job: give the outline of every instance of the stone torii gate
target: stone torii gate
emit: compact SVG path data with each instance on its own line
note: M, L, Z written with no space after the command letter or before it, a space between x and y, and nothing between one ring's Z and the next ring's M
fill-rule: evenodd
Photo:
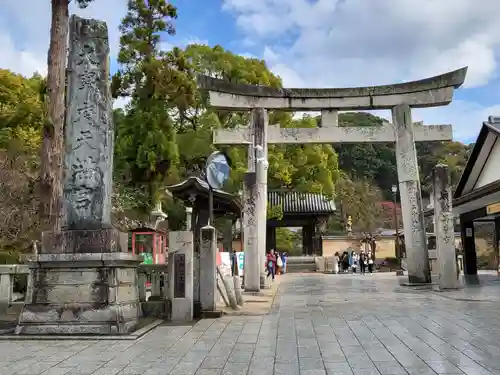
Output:
M422 141L452 141L452 125L425 125L412 122L411 108L418 108L448 105L452 101L454 90L464 83L467 67L461 69L418 81L390 85L352 88L314 89L278 89L269 87L233 84L206 76L199 77L200 88L209 92L211 107L236 111L251 111L250 126L237 129L217 129L214 133L214 144L249 145L249 174L245 180L248 198L244 200L244 216L247 216L244 237L246 263L255 263L245 270L245 287L249 290L259 290L259 271L264 268L263 262L265 249L266 225L267 170L265 162L267 155L267 144L313 144L395 142L398 178L401 200L407 259L408 283L429 283L431 280L423 216L423 211L415 142ZM282 128L268 125L267 110L304 111L321 111L321 128ZM386 123L379 127L339 127L338 110L377 110L390 109L392 113L392 124Z

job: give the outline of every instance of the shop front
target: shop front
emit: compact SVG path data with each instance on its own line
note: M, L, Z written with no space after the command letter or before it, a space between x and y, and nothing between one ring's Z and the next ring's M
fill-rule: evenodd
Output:
M499 255L500 224L500 117L489 116L488 122L484 122L476 142L454 194L453 205L453 213L460 218L461 239L464 259L464 275L477 275L477 260L474 227L474 223L483 222L491 222L495 223L494 238L495 253Z

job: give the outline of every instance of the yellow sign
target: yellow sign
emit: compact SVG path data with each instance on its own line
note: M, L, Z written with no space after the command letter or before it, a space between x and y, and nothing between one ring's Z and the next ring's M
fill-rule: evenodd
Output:
M500 202L499 202L487 206L486 209L488 215L493 214L500 212Z

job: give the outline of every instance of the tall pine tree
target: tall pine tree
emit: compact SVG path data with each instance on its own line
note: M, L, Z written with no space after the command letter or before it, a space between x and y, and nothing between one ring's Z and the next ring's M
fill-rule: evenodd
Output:
M189 100L190 94L194 89L194 81L190 76L188 63L178 49L166 53L160 49L161 37L175 34L173 22L177 17L176 7L164 0L129 0L127 13L120 26L121 34L118 61L122 67L114 76L112 82L112 90L115 97L123 96L132 98L125 114L116 127L117 135L115 151L117 172L125 186L141 191L141 196L145 196L143 208L146 212L160 199L161 187L169 173L174 172L178 161L178 150L175 137L175 129L172 114L173 102Z

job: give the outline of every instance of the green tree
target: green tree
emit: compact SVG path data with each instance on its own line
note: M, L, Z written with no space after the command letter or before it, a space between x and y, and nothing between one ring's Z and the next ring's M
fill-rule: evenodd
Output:
M381 211L380 201L382 200L382 195L379 189L373 183L366 179L352 180L344 173L338 182L336 194L338 207L341 212L341 217L343 222L341 227L345 228L346 218L351 215L352 221L352 227L353 231L372 232L377 228ZM329 229L339 228L338 223L330 222Z
M39 92L44 85L44 82L41 76L35 74L32 78L28 79L21 75L13 73L8 70L0 69L0 129L10 128L11 129L29 127L41 130L43 122L43 107Z
M335 193L335 185L339 177L339 172L337 155L331 145L273 145L269 147L270 152L269 161L269 184L271 188L286 188L298 191L321 193L333 197ZM286 117L281 119L280 123L280 127L312 128L317 126L317 119L306 115L300 119L294 120Z
M290 255L302 255L302 251L300 241L301 243L301 236L299 232L295 232L287 228L276 228L276 250L280 252L286 252Z
M114 96L131 96L131 101L125 113L119 112L115 113L116 125L116 140L115 153L117 178L119 186L118 190L129 189L138 199L138 208L148 213L153 205L161 198L163 185L168 175L175 175L179 156L175 133L175 124L170 111L182 98L182 106L189 102L190 94L194 81L186 68L187 61L177 48L167 54L159 50L159 45L161 34L173 35L175 31L172 21L177 17L177 11L175 7L164 0L129 0L127 13L120 26L121 34L118 61L122 66L111 82ZM122 191L120 195L128 195Z
M392 200L391 186L398 183L394 144L380 143L363 143L361 144L339 144L334 146L338 154L339 168L353 179L366 179L374 182L380 189L385 200ZM453 187L457 184L469 155L471 147L458 142L418 142L416 146L422 187L422 195L427 198L430 194L432 169L437 163L447 163L450 167ZM385 120L371 114L360 112L341 113L339 117L340 126L381 126Z
M232 160L232 169L230 178L225 187L228 191L235 193L241 190L243 176L247 169L247 157L248 147L222 146L215 147L212 143L212 131L217 128L232 128L246 126L249 120L249 112L227 111L218 111L210 108L206 95L200 92L195 92L196 104L190 108L178 107L177 137L177 141L180 153L179 178L191 174L200 174L203 170L206 157L217 148L226 152ZM270 189L289 189L318 192L334 196L335 183L338 178L338 168L337 157L332 147L328 145L269 145L269 160L268 183ZM281 88L281 79L270 72L264 61L256 59L251 59L236 55L218 46L212 47L204 45L189 45L184 52L191 64L192 75L203 74L234 83L262 85ZM296 120L289 114L284 112L270 111L269 115L271 124L279 123L281 127L317 127L317 120L309 116Z
M384 193L390 191L392 185L397 182L397 177L394 148L394 144L378 143L359 143L357 144L335 144L335 149L338 154L339 167L349 175L352 179L367 179L376 183ZM340 126L358 127L367 126L382 126L384 120L372 114L361 112L340 113L339 118ZM388 194L386 198L390 198Z
M0 207L2 214L0 221L0 263L10 262L15 263L19 261L18 254L31 246L31 240L39 238L40 231L39 224L39 195L37 191L37 187L40 162L39 153L41 141L41 131L43 123L43 109L39 91L43 84L42 76L35 75L30 79L6 70L0 69L0 189L3 198Z
M472 147L463 144L459 142L421 142L417 144L417 150L419 162L423 195L428 196L432 189L432 170L438 163L443 163L449 165L452 186L455 188L462 174L468 159Z
M42 127L44 119L42 102L40 96L40 89L44 84L42 77L38 75L28 78L13 73L7 70L0 69L0 189L3 199L0 205L2 216L0 220L0 261L19 262L18 254L31 246L31 240L38 239L40 234L39 219L39 210L40 202L37 187L40 163L39 153L41 142Z

